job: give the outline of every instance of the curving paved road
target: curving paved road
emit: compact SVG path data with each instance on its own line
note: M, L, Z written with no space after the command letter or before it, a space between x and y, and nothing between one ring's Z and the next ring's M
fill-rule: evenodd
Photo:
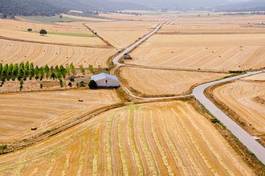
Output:
M253 153L264 165L265 163L265 149L260 143L256 141L254 137L252 136L229 117L220 109L212 102L206 97L204 93L207 88L223 83L240 79L241 78L252 76L258 74L264 73L264 69L263 71L251 72L246 73L246 74L220 80L211 82L209 83L203 84L193 89L193 93L192 94L208 111L226 127L232 134L238 138L241 143L247 147L249 151Z
M154 101L157 100L166 100L194 96L207 110L227 128L234 136L238 138L241 143L247 147L249 151L253 153L264 165L265 163L265 148L252 136L235 122L229 117L220 109L212 102L206 97L204 93L207 88L223 83L240 79L241 78L252 76L258 74L265 73L265 69L261 71L249 72L243 75L236 76L228 78L207 83L198 86L193 89L192 95L180 96L169 97L147 98L139 97L135 95L129 90L123 86L122 87L127 94L132 97L137 99ZM127 65L119 62L125 54L131 52L157 32L159 31L163 24L160 24L155 27L155 29L147 34L139 40L134 43L128 47L123 51L113 58L113 63L115 66L113 70L114 72L122 66Z

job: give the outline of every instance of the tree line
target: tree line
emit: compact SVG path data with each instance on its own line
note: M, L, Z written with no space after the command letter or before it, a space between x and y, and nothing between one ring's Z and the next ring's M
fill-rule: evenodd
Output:
M9 64L4 64L0 63L0 80L3 84L3 82L12 80L15 81L15 80L22 81L36 79L36 80L51 79L55 80L56 79L58 80L65 79L68 74L68 76L75 75L76 71L75 66L72 64L66 66L66 67L62 65L50 66L47 65L39 67L40 66L36 66L32 63L26 62L27 63L21 62L23 63Z

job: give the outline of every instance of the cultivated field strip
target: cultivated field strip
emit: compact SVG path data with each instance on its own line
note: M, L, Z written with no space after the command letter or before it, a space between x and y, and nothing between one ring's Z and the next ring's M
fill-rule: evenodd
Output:
M226 84L216 88L213 91L214 98L219 102L223 103L236 114L232 115L237 121L253 135L259 137L264 141L265 139L265 93L265 82L259 81L254 81L250 79L254 79L258 76L252 76L254 77L245 78L245 80L236 81L232 83Z
M4 94L0 95L0 131L1 133L0 138L0 142L11 142L15 140L20 140L23 136L32 135L36 133L30 129L32 128L38 128L38 130L44 130L56 124L62 124L83 114L96 109L102 107L120 102L114 91L102 90L95 91L83 90L70 90L68 91L38 92L33 93L11 94ZM79 102L80 99L84 102Z
M173 95L187 94L193 86L206 82L224 77L227 74L217 73L209 73L189 71L180 71L168 70L150 69L127 67L122 67L120 73L121 78L128 84L127 86L146 96L150 96Z
M133 60L125 62L128 63L153 67L176 68L200 70L219 71L242 70L263 68L265 66L265 62L264 58L265 54L264 44L265 34L238 34L228 35L224 34L220 35L213 34L203 35L198 34L194 35L161 35L157 34L150 39L131 53Z
M72 63L77 66L82 64L88 67L89 64L96 66L101 65L99 66L106 67L106 63L109 57L115 53L115 50L110 48L94 48L74 47L54 45L42 44L38 44L34 43L0 40L0 50L5 52L0 52L0 63L17 63L29 61L34 63L34 64L42 66L46 64L51 65L58 65L62 64L64 65Z
M197 112L189 102L174 101L176 102L153 103L142 105L131 105L106 112L91 120L70 129L28 148L6 155L0 157L0 175L75 175L223 175L253 175L252 171L240 158L208 120Z

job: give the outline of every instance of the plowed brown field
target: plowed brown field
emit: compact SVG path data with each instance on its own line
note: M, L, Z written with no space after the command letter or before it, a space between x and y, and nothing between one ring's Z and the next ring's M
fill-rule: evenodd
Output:
M145 95L177 95L184 94L188 93L192 86L209 81L224 77L227 74L215 73L192 72L184 71L165 70L151 69L139 68L127 67L123 67L120 72L120 76L127 82L128 86L141 93Z
M83 114L92 110L119 102L119 99L116 95L114 91L100 90L96 91L84 90L73 90L69 91L64 91L42 92L31 93L9 94L4 94L0 95L0 143L9 141L18 140L23 136L30 134L36 133L30 129L33 127L37 127L39 131L40 130L47 128L51 125L54 125L58 123L62 123L70 119L73 119ZM80 99L84 102L79 102Z
M225 71L236 70L244 70L253 68L256 69L265 67L265 34L207 34L201 35L156 35L154 36L142 45L131 54L134 59L126 62L141 65L172 68L200 69L205 70Z
M105 113L89 121L68 130L36 145L20 151L0 157L0 175L68 175L238 175L254 175L251 170L240 158L208 120L197 112L188 102L173 102L169 103L157 103L142 105L131 106L118 109Z
M213 92L214 98L223 103L236 114L232 114L237 121L250 132L254 135L261 138L265 143L265 86L265 82L256 81L248 80L250 81L243 80L223 85L214 89ZM253 78L250 77L249 79L255 79L255 75Z
M46 64L51 65L68 64L72 63L78 66L82 64L86 67L90 64L95 66L99 65L106 68L106 63L109 57L117 51L111 48L95 48L75 47L63 46L55 45L41 44L26 42L22 42L3 40L0 39L0 50L3 52L0 52L0 63L17 63L29 61L37 65L41 65L41 66Z

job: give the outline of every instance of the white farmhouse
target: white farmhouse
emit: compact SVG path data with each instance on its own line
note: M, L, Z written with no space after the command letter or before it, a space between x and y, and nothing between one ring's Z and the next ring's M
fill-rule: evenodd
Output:
M102 74L99 74L92 76L89 84L89 87L93 89L100 88L118 88L120 85L120 83L117 77L109 74L104 73L100 73Z

